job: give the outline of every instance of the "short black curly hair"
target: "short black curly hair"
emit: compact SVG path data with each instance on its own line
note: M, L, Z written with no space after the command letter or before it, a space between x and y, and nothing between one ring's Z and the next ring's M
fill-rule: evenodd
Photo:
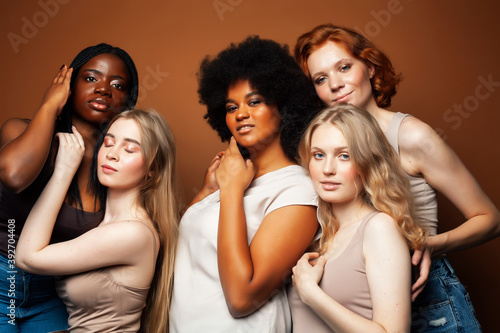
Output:
M319 110L321 105L313 86L290 54L288 46L254 35L248 37L237 45L233 43L214 58L205 57L201 64L198 76L200 103L206 105L208 111L204 116L213 129L217 131L222 141L229 141L232 135L226 124L226 102L228 90L230 86L241 80L248 80L250 86L266 99L267 104L276 104L281 118L280 129L280 143L286 155L293 160L298 160L298 146L302 135L309 122Z

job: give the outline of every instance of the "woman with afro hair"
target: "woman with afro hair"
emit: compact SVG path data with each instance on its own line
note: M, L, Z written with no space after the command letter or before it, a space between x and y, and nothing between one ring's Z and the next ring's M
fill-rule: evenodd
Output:
M170 325L171 332L288 332L291 328L289 311L284 284L291 274L291 269L310 244L318 229L316 214L317 198L306 170L297 164L298 146L303 131L318 109L319 104L313 88L289 53L288 47L252 35L239 44L232 44L213 58L204 58L199 73L199 101L207 107L206 119L224 141L229 141L229 147L215 157L208 169L202 191L194 198L181 221L176 261Z

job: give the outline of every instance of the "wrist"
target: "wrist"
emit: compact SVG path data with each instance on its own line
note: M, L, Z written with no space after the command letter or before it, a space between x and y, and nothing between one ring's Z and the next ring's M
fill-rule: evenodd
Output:
M57 119L58 111L57 107L56 107L48 102L46 101L44 101L39 108L38 113L41 113L47 115L55 121Z
M221 200L229 198L235 199L233 198L242 198L244 195L245 189L243 188L239 188L228 186L224 187L220 187L220 198Z
M312 283L306 283L301 286L299 293L301 299L303 303L309 306L311 306L315 297L315 296L318 292L322 292L322 291L318 284ZM299 290L299 288L296 289Z

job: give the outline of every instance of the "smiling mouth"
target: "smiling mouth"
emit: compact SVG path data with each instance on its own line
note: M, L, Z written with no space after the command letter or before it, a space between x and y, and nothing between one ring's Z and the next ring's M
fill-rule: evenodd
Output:
M345 100L352 92L350 92L337 98L332 101L334 102L344 102Z
M242 125L237 127L236 130L238 133L243 134L248 132L255 126L251 125L245 124L247 125Z

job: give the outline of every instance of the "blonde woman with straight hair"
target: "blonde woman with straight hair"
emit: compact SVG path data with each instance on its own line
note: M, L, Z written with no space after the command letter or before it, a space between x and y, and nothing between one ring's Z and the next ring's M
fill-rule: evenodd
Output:
M73 127L73 133L58 133L59 147L52 177L31 212L21 235L17 250L16 265L31 273L60 276L56 279L57 292L66 305L69 315L69 332L164 332L168 330L168 316L173 277L173 269L178 230L178 209L175 170L175 144L173 134L163 118L155 111L130 110L117 115L111 122L96 146L92 166L94 190L105 208L104 218L100 225L77 238L65 242L50 244L50 238L56 217L72 178L79 167L84 150L84 142L77 129Z
M410 328L411 296L411 273L410 250L420 249L426 239L426 232L420 225L416 217L408 181L405 177L396 154L385 138L374 118L368 112L351 105L344 104L321 111L311 123L305 133L300 146L302 165L307 168L319 197L318 215L323 231L312 252L306 253L293 269L293 286L288 290L294 332L408 332Z

